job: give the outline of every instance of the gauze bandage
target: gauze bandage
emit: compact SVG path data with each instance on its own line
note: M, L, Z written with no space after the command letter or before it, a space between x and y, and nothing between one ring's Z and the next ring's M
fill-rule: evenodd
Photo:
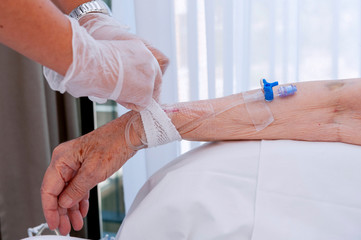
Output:
M52 89L64 93L65 91L76 97L84 96L88 96L93 100L102 103L107 99L111 99L127 107L137 110L143 109L150 104L153 98L154 86L156 79L161 79L161 71L158 62L142 41L138 39L124 40L97 40L90 35L84 27L80 26L76 20L69 18L71 24L73 36L72 38L73 56L73 61L65 75L63 76L45 67L44 74Z
M158 103L154 99L151 104L145 109L139 112L142 120L145 133L147 145L149 147L153 147L165 144L174 141L181 140L181 137L177 130L167 115Z

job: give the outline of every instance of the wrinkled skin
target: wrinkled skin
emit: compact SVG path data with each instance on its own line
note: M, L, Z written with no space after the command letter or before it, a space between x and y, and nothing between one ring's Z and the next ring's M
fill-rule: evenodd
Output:
M124 134L126 124L129 120L137 112L129 112L119 118L101 127L90 133L76 139L61 144L54 150L51 162L45 174L41 190L41 194L44 214L50 229L54 229L58 228L61 234L65 235L70 232L70 223L75 230L80 230L83 225L83 218L87 213L89 205L88 199L90 189L100 182L105 180L122 167L124 163L137 152L128 147ZM136 145L138 138L134 131L130 131L130 138L134 139L133 145Z

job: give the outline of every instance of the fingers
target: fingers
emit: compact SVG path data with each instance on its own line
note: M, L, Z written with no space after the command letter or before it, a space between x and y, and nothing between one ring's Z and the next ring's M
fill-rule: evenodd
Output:
M79 209L81 214L83 218L87 215L89 208L89 192L88 192L84 199L81 201L80 201L79 205Z
M74 230L78 231L82 229L83 225L83 219L86 215L88 211L89 207L89 193L87 193L83 200L80 201L79 204L75 204L74 206L69 209L58 207L56 209L47 211L46 214L48 214L46 217L49 227L49 228L53 230L58 228L60 233L63 235L67 235L70 232L72 224Z
M41 192L42 202L45 216L50 228L54 229L58 228L61 234L67 234L70 230L72 225L75 230L80 230L83 225L83 217L85 217L89 208L89 190L98 183L106 179L117 170L131 157L137 152L129 148L126 143L125 138L120 135L124 132L125 125L135 113L130 112L89 134L61 145L60 150L54 151L52 161L44 176Z
M81 230L83 226L83 218L81 212L79 210L79 204L77 204L72 207L73 208L68 209L68 213L67 213L72 226L73 226L73 229L77 231Z
M60 216L58 210L58 196L61 192L65 184L63 180L58 173L55 168L51 165L46 172L43 181L41 189L41 193L42 205L45 217L50 229L54 230L59 227L60 221Z
M86 215L89 207L89 191L84 198L80 203L76 204L72 207L70 209L66 209L61 207L58 207L57 211L59 216L59 224L58 228L60 233L63 235L67 235L70 231L72 226L75 231L78 231L82 229L83 225L83 219Z
M82 229L83 225L83 219L86 215L88 211L89 207L89 200L88 202L89 196L89 191L86 195L80 202L69 209L68 210L67 215L68 213L68 217L74 230L78 231Z
M71 227L68 215L67 214L67 209L66 209L59 207L58 209L60 217L59 225L58 229L61 234L62 235L66 235L70 232L71 228Z
M155 48L147 43L145 43L146 47L150 50L153 55L157 60L159 65L162 72L162 74L164 74L169 65L169 61L168 57L164 55L161 51Z
M125 31L124 27L117 21L113 18L105 15L99 14L95 14L91 16L84 17L79 21L82 26L86 28L88 32L94 39L99 40L140 40L150 52L157 61L161 72L162 73L155 77L152 76L142 80L152 81L153 92L146 92L145 96L146 95L150 96L158 102L160 96L162 81L162 76L165 72L169 64L169 60L167 56L143 39L138 36ZM144 104L137 99L133 100L127 96L124 96L124 98L113 99L127 108L132 109L138 111L144 109L149 102L147 102ZM129 75L126 77L129 79L139 79L139 77L129 77ZM128 101L123 105L124 100ZM144 83L149 85L149 82ZM151 99L149 98L143 98L146 99Z
M64 208L70 208L84 199L84 196L88 196L87 195L91 188L95 186L97 184L92 181L91 182L90 174L87 173L91 172L94 174L98 173L97 172L85 167L82 167L74 177L64 189L59 197L59 206L60 206Z
M69 233L70 229L70 221L74 222L75 226L74 229L81 229L83 224L82 219L82 213L78 210L69 210L72 214L68 214L68 209L60 207L58 201L58 197L61 193L69 180L74 176L80 166L73 154L71 156L73 157L66 156L67 150L64 144L58 146L53 153L52 161L44 176L41 191L41 196L44 215L50 229L54 230L58 228L62 235ZM67 162L67 159L74 159L71 163ZM84 199L88 199L86 192L84 195ZM75 145L69 145L73 147Z

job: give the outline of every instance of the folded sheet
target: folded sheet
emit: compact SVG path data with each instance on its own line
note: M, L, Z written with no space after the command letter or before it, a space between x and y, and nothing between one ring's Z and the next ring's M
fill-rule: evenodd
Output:
M126 240L130 239L185 240L303 240L361 240L361 147L349 144L290 141L281 141L251 141L223 142L208 144L192 151L178 158L152 176L139 192L116 238Z
M212 143L194 150L180 157L163 168L150 178L140 191L126 217L116 239L133 240L143 239L172 240L186 239L191 240L205 240L209 239L216 240L249 240L252 234L254 218L254 208L258 170L258 162L260 151L260 141L242 142Z
M361 146L338 143L332 143L285 141L262 141L256 202L255 226L252 240L274 239L279 240L310 240L315 239L340 240L352 240L361 239Z

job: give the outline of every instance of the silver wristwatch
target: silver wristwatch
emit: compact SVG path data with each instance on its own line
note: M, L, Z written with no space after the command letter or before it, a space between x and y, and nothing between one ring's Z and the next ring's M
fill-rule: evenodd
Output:
M111 16L111 11L105 2L101 0L93 0L82 4L73 10L69 15L69 16L78 20L85 15L89 13L102 13Z

